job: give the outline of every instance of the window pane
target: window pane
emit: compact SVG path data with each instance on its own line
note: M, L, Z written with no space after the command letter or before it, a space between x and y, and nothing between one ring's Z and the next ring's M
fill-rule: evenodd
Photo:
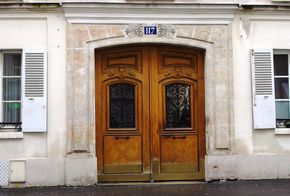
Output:
M290 114L289 101L276 101L276 119L290 119Z
M6 122L20 122L21 120L20 112L21 110L21 103L17 102L12 102L14 103L3 103L3 121Z
M278 99L288 99L289 95L289 91L288 88L289 90L288 84L289 86L288 79L289 78L275 78L275 98Z
M21 79L19 78L3 78L3 101L14 100L21 100Z
M274 75L277 76L287 76L288 74L288 55L283 54L279 55L275 54L274 57Z
M3 72L3 76L21 76L21 54L5 53L4 56L4 63Z
M165 86L166 94L166 128L182 128L191 127L191 123L190 94L190 86L185 84L176 83L174 84L170 84Z
M120 84L116 84L110 85L109 92L110 90L110 128L134 128L135 126L135 86L130 84L122 83L118 83Z

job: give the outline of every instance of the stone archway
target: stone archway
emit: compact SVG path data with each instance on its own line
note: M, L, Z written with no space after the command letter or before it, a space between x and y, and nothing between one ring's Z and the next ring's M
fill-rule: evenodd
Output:
M233 111L230 106L232 101L232 56L228 40L230 40L230 31L227 25L215 26L211 25L205 26L193 25L192 27L179 25L176 26L177 34L176 38L149 37L129 38L124 35L125 26L121 25L76 25L70 24L67 26L69 38L67 44L67 100L68 104L67 119L68 136L67 149L68 157L86 157L95 158L95 92L95 64L94 60L95 56L94 49L127 44L147 43L171 44L204 49L206 51L205 56L205 82L206 136L207 140L206 145L208 154L215 153L227 153L230 149L231 143ZM193 35L187 32L193 28L196 28L195 31L200 33Z

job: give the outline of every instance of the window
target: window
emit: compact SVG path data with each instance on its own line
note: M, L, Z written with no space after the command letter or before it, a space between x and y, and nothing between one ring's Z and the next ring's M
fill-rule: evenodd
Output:
M290 128L290 109L289 86L289 80L290 70L289 66L290 60L290 50L257 49L253 49L251 54L252 70L252 74L253 112L253 123L254 129L263 129L284 128ZM277 129L279 132L285 129Z
M1 101L0 108L0 120L2 128L8 128L18 126L21 121L21 58L21 52L17 51L1 51L0 54L0 75L1 73L0 88Z
M1 50L0 53L0 131L6 131L10 129L26 132L46 132L47 128L47 54L46 50L40 49L23 49L18 51L6 50Z
M273 59L274 61L274 83L275 95L276 117L276 127L279 128L290 127L290 112L289 85L289 64L290 50L289 52L285 51L274 51Z

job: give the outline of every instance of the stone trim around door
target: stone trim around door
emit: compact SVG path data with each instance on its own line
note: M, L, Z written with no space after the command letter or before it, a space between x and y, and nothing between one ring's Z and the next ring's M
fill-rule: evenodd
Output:
M68 135L67 148L68 157L96 157L95 132L95 114L99 111L95 111L95 92L95 74L95 49L126 44L134 44L138 43L143 44L150 43L176 45L205 49L205 99L206 121L206 154L226 154L230 153L233 140L233 108L231 107L233 102L233 75L232 71L233 67L231 47L231 25L200 25L192 26L176 25L177 33L176 38L151 37L133 38L128 38L124 34L125 25L87 25L67 24L68 35L67 42L67 101L68 105L67 118Z

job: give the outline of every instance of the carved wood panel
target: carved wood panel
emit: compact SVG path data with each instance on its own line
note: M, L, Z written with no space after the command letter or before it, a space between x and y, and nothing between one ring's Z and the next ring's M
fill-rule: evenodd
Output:
M142 172L142 155L141 136L121 136L104 136L104 164L103 162L104 168L104 173L121 173Z
M113 48L109 49L104 52L100 51L100 54L97 56L100 56L101 60L102 73L112 69L127 68L131 69L136 70L141 73L142 71L142 57L143 53L142 48L138 47L126 48L128 47L120 47L116 48ZM126 70L128 69L123 69Z
M161 146L160 144L161 149L160 172L197 172L198 170L199 163L198 156L198 140L196 135L170 135L166 136L161 136Z
M161 46L158 50L159 66L159 72L163 72L167 69L172 69L181 68L185 70L187 70L191 72L197 72L198 64L198 53L195 51L183 48L178 48L174 47L170 48Z

